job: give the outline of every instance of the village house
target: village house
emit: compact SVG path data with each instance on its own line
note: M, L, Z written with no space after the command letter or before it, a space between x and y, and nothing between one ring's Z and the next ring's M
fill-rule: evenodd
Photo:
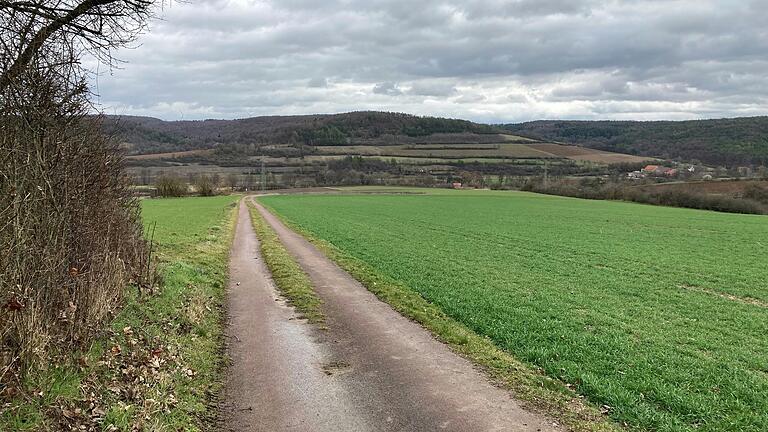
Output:
M648 165L642 169L641 172L647 175L659 176L674 177L678 175L678 170L673 168L655 165Z
M648 166L644 167L641 171L646 174L655 174L656 172L659 168L659 166L655 165L646 165Z

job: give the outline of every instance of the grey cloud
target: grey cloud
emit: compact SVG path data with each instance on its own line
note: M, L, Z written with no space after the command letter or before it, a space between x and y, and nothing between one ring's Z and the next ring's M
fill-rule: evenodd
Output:
M413 83L407 93L411 95L437 97L445 97L454 95L458 92L456 88L452 83L423 81L425 82L417 82Z
M691 0L647 1L621 0L421 0L331 0L320 3L308 0L207 0L173 5L142 39L139 48L116 53L128 63L111 75L99 77L99 90L105 109L124 109L165 115L188 106L193 116L212 115L235 117L258 113L306 113L318 110L337 112L359 109L381 109L499 121L523 120L530 114L543 117L618 118L634 114L641 118L768 113L768 87L764 78L768 70L768 13L763 1ZM522 114L520 104L529 107ZM425 101L441 101L427 106Z
M509 102L516 103L525 103L529 101L529 99L526 95L522 94L518 94L517 93L513 94L510 94L506 96L506 97Z
M396 83L390 82L385 82L383 83L379 83L374 86L372 90L374 94L377 94L391 96L397 96L403 94L402 90L398 86Z
M453 102L461 104L472 104L486 101L487 97L483 95L475 94L464 94L459 97L453 100Z
M310 79L307 85L307 87L312 88L326 88L328 87L328 83L327 79L322 77L317 77L319 78L314 78Z

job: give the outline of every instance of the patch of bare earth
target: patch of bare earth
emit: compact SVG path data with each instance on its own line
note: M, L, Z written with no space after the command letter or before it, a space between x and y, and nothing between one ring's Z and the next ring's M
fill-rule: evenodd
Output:
M768 303L761 300L748 297L741 297L701 287L693 286L683 284L678 286L685 290L703 293L719 297L728 300L741 303L760 307L764 308L768 308Z
M188 156L209 155L214 151L211 149L201 149L199 150L194 150L175 152L158 153L154 154L149 154L135 155L127 156L126 159L131 160L144 160L167 159L171 159Z

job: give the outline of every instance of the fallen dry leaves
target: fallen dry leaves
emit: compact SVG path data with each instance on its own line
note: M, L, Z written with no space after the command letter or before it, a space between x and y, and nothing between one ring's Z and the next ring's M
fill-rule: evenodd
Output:
M174 379L192 380L197 373L185 364L176 346L165 343L160 336L150 337L143 332L126 326L120 331L110 333L106 350L100 358L94 359L83 356L76 360L77 367L88 374L81 381L79 390L80 398L73 400L59 398L44 408L49 429L60 431L98 431L123 430L125 425L118 428L107 420L109 411L122 410L130 420L129 430L136 431L152 430L153 420L159 415L168 414L178 403L172 391ZM13 409L13 401L21 392L17 387L5 386L0 393L0 409ZM32 390L24 397L36 399L42 404L46 395L42 390Z

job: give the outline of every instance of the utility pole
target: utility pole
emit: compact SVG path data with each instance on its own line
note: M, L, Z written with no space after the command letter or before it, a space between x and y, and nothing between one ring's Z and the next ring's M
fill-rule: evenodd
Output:
M544 189L547 189L548 187L548 161L546 158L544 161L544 176L543 183Z
M266 189L266 180L265 165L264 160L261 160L261 190L263 193Z

